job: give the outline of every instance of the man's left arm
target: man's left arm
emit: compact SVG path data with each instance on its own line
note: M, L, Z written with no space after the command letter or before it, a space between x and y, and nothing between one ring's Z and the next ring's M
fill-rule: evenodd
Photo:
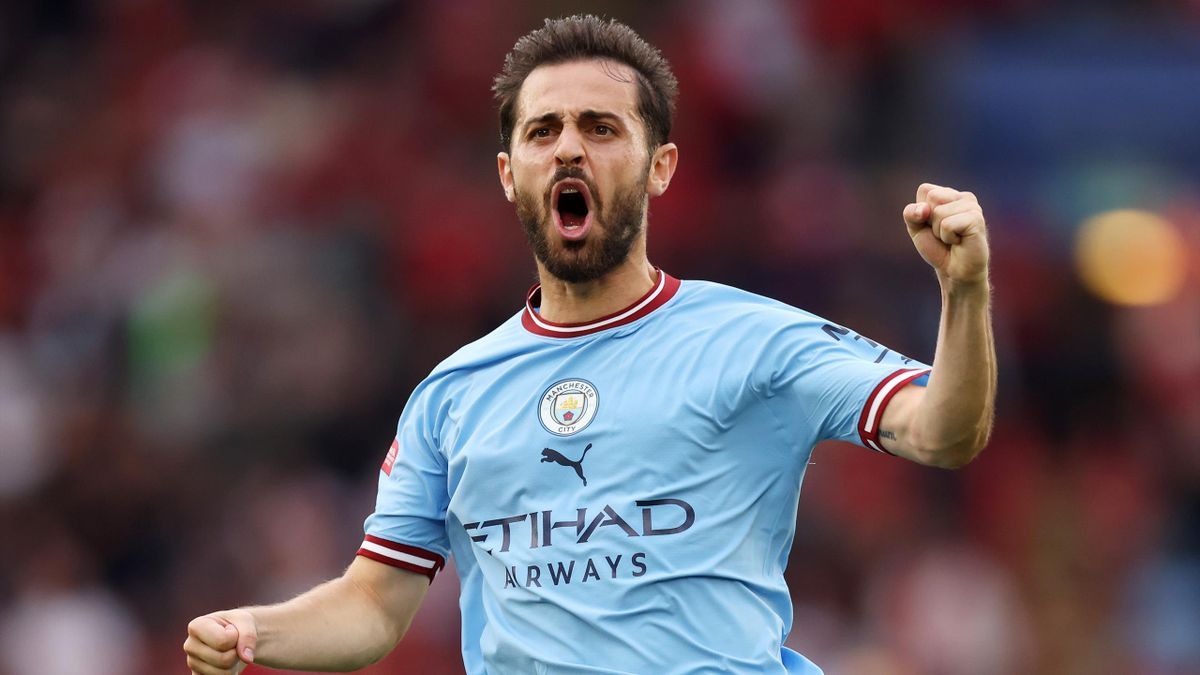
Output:
M989 249L985 219L974 194L924 183L918 188L915 202L905 207L903 215L910 237L921 256L935 269L941 289L942 307L936 352L927 387L909 385L892 397L880 421L879 439L889 452L922 464L956 469L971 461L984 448L991 431L997 382L997 370L990 312L990 288L988 280Z

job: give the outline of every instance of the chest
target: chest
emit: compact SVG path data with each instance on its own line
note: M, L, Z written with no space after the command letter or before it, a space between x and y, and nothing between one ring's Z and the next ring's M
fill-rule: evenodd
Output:
M780 424L747 387L747 373L735 363L714 363L697 354L679 350L649 354L629 350L586 351L518 361L479 375L469 394L455 404L442 450L447 454L451 517L465 523L552 513L554 519L583 517L579 513L616 513L634 529L660 527L648 519L636 502L659 499L683 499L707 509L726 509L781 473L795 470L797 455L780 433Z

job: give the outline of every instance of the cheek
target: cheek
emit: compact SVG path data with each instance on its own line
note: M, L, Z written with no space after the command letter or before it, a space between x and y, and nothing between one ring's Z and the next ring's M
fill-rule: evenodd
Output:
M514 187L521 191L528 191L532 189L541 189L540 185L543 181L534 163L526 160L524 161L513 161L510 170L512 177Z
M607 201L619 195L632 191L644 190L644 173L640 167L646 162L643 157L631 155L619 165L619 170L611 173L604 192Z
M529 196L536 196L540 198L540 190L534 185L535 181L531 180L528 173L523 173L518 170L514 170L513 177L513 188L516 194L521 194Z

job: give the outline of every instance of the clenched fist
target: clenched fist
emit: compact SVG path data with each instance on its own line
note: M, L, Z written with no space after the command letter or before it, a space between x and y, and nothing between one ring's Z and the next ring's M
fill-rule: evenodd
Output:
M188 637L183 644L188 666L195 675L238 675L248 664L253 662L257 638L256 624L253 615L245 610L238 609L212 613L192 620L188 626Z
M915 201L904 208L903 215L909 234L922 258L934 268L941 279L961 283L987 282L989 255L986 226L982 209L973 193L925 183L918 188Z

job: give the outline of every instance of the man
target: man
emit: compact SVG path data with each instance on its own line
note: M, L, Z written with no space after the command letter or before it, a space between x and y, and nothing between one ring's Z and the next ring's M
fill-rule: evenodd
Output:
M453 553L462 587L463 659L469 673L820 673L809 660L782 646L790 627L791 606L783 574L792 540L799 489L814 442L835 437L932 466L961 467L982 449L990 430L996 374L989 319L988 248L982 211L971 193L924 184L902 214L916 249L937 272L944 303L933 370L806 312L729 287L676 279L649 264L646 251L647 200L668 190L679 152L668 140L677 86L665 60L626 26L587 16L552 21L518 41L496 81L504 151L497 156L500 181L534 250L540 282L527 297L526 307L492 333L449 357L413 392L380 473L378 502L359 554L343 575L283 604L215 612L191 621L184 647L193 673L237 673L248 662L288 668L349 671L380 659L401 639L434 576Z

